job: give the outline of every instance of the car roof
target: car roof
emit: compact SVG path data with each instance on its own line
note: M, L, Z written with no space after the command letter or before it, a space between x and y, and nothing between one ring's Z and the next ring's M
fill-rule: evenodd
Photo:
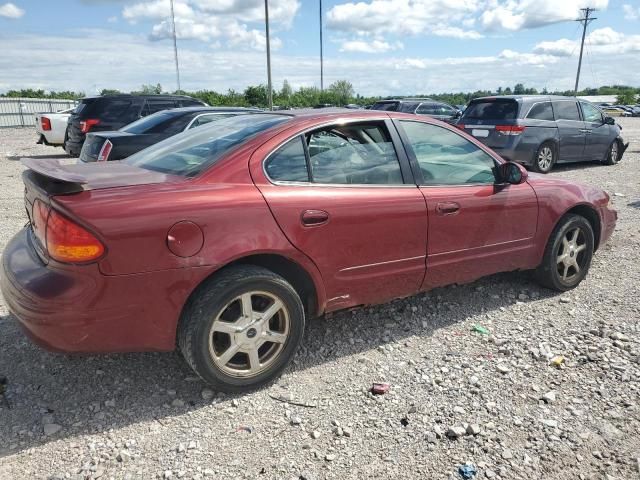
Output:
M442 103L431 98L425 97L424 98L420 97L407 97L403 98L400 98L384 99L376 101L375 103L405 102L415 103L418 102L422 102L426 101L431 102Z
M199 106L191 106L187 107L182 107L161 111L167 113L173 113L178 114L182 113L203 112L217 112L221 113L230 112L240 112L259 113L263 111L255 108L237 107L221 107Z
M193 97L187 95L167 94L135 94L117 93L119 94L96 95L83 97L83 98L79 100L92 99L120 98L158 98L165 99L174 98L194 100L201 101Z
M475 98L470 101L474 102L477 101L502 99L519 101L523 102L527 101L554 100L578 100L578 98L571 96L549 95L498 95L496 96L488 96Z

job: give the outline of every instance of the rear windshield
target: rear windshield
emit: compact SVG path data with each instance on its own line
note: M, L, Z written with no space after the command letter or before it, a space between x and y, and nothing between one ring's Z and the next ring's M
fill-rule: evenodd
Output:
M392 111L398 111L399 102L376 102L371 108L371 110Z
M468 119L485 119L508 120L514 120L517 118L518 108L518 103L513 100L501 100L492 100L472 102L464 112L463 118Z
M142 118L121 128L120 131L135 134L139 134L146 133L165 122L172 119L177 115L163 111Z
M176 175L191 177L198 174L217 162L223 155L259 133L271 127L292 119L288 116L268 114L251 114L231 117L184 132L158 143L127 158L125 163L150 170Z

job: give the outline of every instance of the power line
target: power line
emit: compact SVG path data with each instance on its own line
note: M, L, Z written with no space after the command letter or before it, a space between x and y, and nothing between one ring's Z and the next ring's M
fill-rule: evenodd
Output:
M171 11L172 25L173 44L174 48L174 53L176 73L177 88L178 94L181 90L180 79L179 66L177 45L176 30L174 8L174 1L170 0Z
M269 18L268 0L265 0L265 22L266 42L267 64L268 86L268 90L267 94L268 100L269 110L273 110L272 85L271 69L270 46Z
M578 67L575 85L574 92L577 96L580 74L582 62L583 52L585 39L587 26L593 21L597 19L596 17L590 17L591 13L595 12L596 9L588 7L580 9L585 14L582 18L575 20L583 24L583 29Z

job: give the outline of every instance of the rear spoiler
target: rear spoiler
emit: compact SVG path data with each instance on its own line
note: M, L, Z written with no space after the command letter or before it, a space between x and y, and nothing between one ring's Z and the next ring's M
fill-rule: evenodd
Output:
M28 168L22 174L25 185L31 184L50 195L61 195L77 193L84 190L83 184L86 184L86 178L62 168L61 164L50 159L21 158L21 163Z

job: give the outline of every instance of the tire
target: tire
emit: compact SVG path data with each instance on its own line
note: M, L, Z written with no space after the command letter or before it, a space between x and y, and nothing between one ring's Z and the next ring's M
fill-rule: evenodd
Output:
M613 165L617 164L620 160L621 155L620 154L621 147L620 143L616 138L612 143L607 152L606 157L604 163L607 165Z
M290 363L302 340L305 324L305 316L302 301L292 286L280 276L262 267L244 265L223 270L201 285L193 295L182 313L177 332L178 345L186 361L199 376L216 390L230 393L250 391L268 384L275 380Z
M594 249L594 235L592 226L586 218L573 214L568 214L559 221L551 234L546 246L542 262L535 271L535 277L542 286L562 292L575 288L587 275L592 260ZM574 232L579 232L574 236Z
M532 165L534 171L545 174L550 172L557 160L557 150L555 146L552 142L543 142L537 150L533 159Z

